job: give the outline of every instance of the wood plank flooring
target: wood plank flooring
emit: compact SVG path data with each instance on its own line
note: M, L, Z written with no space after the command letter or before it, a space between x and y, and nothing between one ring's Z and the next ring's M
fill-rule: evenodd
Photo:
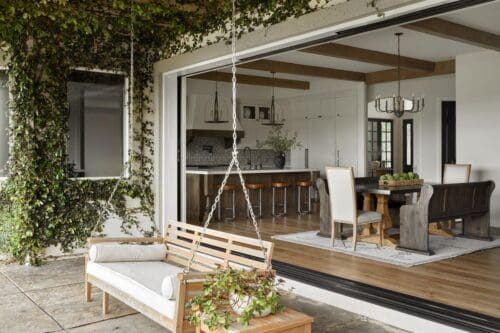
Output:
M407 268L311 247L280 241L275 241L274 259L348 279L434 301L500 318L500 247L433 263ZM272 235L286 234L309 230L319 230L319 219L317 215L302 216L290 215L285 218L270 218L262 219L259 223L263 239L270 240ZM255 237L255 232L251 223L247 220L238 220L231 222L212 222L211 228L246 236Z

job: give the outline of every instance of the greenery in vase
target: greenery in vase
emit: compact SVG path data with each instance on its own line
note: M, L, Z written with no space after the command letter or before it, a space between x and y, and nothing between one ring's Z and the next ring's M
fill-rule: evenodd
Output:
M296 131L292 136L289 132L289 130L285 130L280 126L274 126L269 132L267 139L259 144L259 148L268 147L272 149L277 152L282 153L294 149L303 147L297 138L298 135Z
M275 278L275 273L266 271L246 270L219 267L214 273L208 275L204 282L202 293L192 298L186 305L188 313L188 320L194 326L198 326L203 322L211 330L215 330L219 328L223 328L227 329L235 320L230 307L242 299L249 298L250 302L243 311L236 319L241 325L248 326L252 318L259 314L264 313L267 309L271 308L271 313L275 313L282 310L283 306L279 304L280 296L278 288L283 282L283 280Z

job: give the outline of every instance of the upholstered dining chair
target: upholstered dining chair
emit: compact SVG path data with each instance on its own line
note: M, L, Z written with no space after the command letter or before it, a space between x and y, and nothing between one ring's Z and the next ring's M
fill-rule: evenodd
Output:
M352 168L333 167L326 167L327 180L329 189L331 220L331 243L334 247L335 235L335 223L351 224L353 229L353 240L352 244L354 252L356 250L357 240L358 226L371 223L378 223L379 245L381 246L383 242L383 237L382 216L379 212L371 211L361 211L357 210L355 184L354 176Z
M445 164L444 169L442 181L443 184L460 183L468 183L470 179L471 168L471 164Z

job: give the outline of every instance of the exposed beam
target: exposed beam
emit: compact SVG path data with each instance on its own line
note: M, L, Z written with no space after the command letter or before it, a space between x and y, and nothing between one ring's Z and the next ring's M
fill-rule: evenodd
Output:
M308 81L304 81L284 79L275 78L274 80L270 77L253 76L251 75L237 74L237 83L242 84L256 85L263 86L273 86L283 88L303 90L307 90L310 88L310 84ZM232 74L224 72L209 72L193 76L190 78L205 80L209 80L213 81L217 80L223 82L232 82Z
M432 72L420 72L403 69L401 69L401 80L405 80L418 78L442 75L451 74L455 73L455 60L445 60L447 61L435 62L435 70ZM369 73L366 74L366 84L373 84L378 83L389 82L398 80L397 69L391 69Z
M500 51L500 35L495 34L473 28L438 18L433 18L404 25L403 27L409 29L457 41L473 45L484 48Z
M398 56L394 54L370 50L351 46L334 43L327 43L300 50L300 51L304 52L333 57L346 59L368 63L387 66L396 67L398 63ZM401 56L401 67L406 69L419 71L430 72L434 71L434 63L430 61Z
M328 78L353 81L365 81L365 73L337 69L331 68L297 64L270 60L258 60L252 62L239 65L239 67L250 69L281 73Z

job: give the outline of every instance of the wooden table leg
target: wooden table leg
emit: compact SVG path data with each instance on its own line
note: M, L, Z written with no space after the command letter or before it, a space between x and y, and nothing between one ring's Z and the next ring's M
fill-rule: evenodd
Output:
M363 196L363 210L366 211L372 211L373 209L373 203L372 194L364 191ZM372 234L374 229L372 224L368 224L363 226L363 229L361 235L362 237L369 236Z
M388 235L388 231L392 226L392 222L389 211L388 200L388 196L384 195L376 195L377 201L377 212L381 213L384 232L383 246L394 247L399 246L399 241ZM362 241L379 244L379 237L375 232L367 236L362 238Z

